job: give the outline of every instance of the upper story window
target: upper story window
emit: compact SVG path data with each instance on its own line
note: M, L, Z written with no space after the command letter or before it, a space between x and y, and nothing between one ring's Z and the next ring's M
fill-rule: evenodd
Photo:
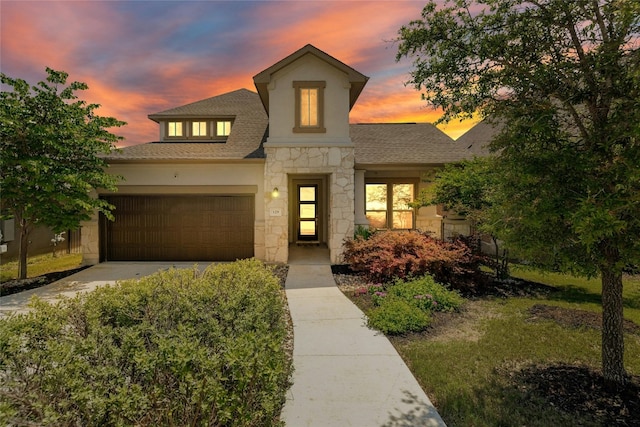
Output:
M192 129L191 136L194 137L204 137L208 136L208 132L207 130L208 126L208 122L204 121L194 121L193 123L192 121L191 131Z
M408 205L414 200L415 183L380 181L382 182L370 183L366 183L366 216L372 227L383 229L414 229L414 209Z
M167 137L173 137L171 138L179 137L183 137L184 135L183 126L183 122L179 121L171 121L167 123Z
M187 142L192 140L199 142L222 142L226 141L231 132L234 118L228 117L223 118L211 118L175 119L162 122L164 127L163 138L167 140Z
M292 132L299 133L322 133L326 132L324 125L324 89L327 84L323 81L297 81L292 83L295 90L295 125Z
M231 129L231 120L220 120L216 122L216 136L221 137L227 137L230 135Z

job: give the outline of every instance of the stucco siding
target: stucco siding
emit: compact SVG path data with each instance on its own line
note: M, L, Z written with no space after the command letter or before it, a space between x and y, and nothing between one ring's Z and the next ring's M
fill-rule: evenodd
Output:
M305 55L294 64L275 73L269 87L269 94L270 112L269 121L270 125L268 143L309 143L320 142L324 143L349 141L349 80L346 74L316 57L312 55ZM295 121L295 91L293 87L293 81L326 81L326 86L324 90L324 125L327 133L317 134L302 134L293 132Z

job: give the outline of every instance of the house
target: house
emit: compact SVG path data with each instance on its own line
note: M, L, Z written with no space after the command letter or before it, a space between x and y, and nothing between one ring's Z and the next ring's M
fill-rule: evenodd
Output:
M128 147L108 155L109 172L124 177L117 193L99 192L98 196L115 205L115 222L97 216L83 225L83 251L87 265L112 260L229 260L252 257L274 262L287 262L290 244L327 245L332 263L340 262L344 238L352 237L358 226L391 229L420 229L440 235L442 220L435 207L411 208L407 205L421 188L430 184L422 177L444 164L471 157L471 153L429 123L383 124L349 124L349 114L370 78L310 44L254 75L256 92L242 89L149 115L159 125L159 141Z

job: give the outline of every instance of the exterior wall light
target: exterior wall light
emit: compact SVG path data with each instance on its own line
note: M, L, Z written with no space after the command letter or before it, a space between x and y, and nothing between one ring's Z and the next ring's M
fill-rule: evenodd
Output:
M278 198L279 196L279 191L277 187L274 187L274 188L272 192L272 197L274 198Z

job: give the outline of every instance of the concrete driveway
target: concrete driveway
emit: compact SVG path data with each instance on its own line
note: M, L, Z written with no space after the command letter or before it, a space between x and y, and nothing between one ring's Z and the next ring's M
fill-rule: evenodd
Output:
M58 281L42 287L6 296L0 297L0 316L4 316L12 312L23 312L27 310L27 305L32 296L37 296L49 302L54 302L61 296L73 297L79 292L85 292L93 290L97 287L107 284L113 284L120 280L135 279L150 275L158 271L168 269L172 267L179 268L190 268L197 264L201 270L212 264L208 262L106 262L88 268Z

